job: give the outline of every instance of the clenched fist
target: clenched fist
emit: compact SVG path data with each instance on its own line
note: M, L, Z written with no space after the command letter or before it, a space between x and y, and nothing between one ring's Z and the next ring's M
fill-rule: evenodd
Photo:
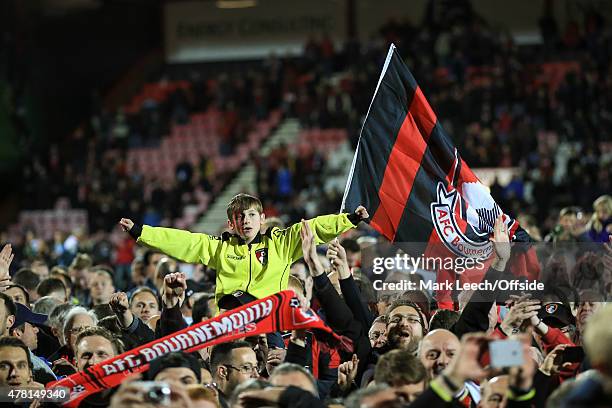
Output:
M117 317L121 326L125 328L129 327L134 321L134 317L132 313L129 308L129 304L127 296L124 292L117 292L112 295L110 300L109 305Z
M185 274L179 272L177 273L169 273L164 279L163 285L161 290L163 303L168 309L178 305L180 306L184 300L187 287Z
M123 231L128 232L133 228L134 224L134 222L130 219L122 218L119 223L121 226L123 230Z
M129 308L129 304L127 296L124 292L117 292L112 295L109 304L111 308L116 314L123 313Z
M369 214L366 208L365 207L360 205L355 210L355 214L357 214L360 218L362 220L368 219L369 218Z

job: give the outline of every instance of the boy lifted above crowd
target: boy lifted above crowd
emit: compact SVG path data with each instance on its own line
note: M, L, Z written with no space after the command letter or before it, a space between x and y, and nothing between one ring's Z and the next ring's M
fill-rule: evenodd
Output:
M172 257L184 262L204 264L217 271L215 300L221 309L228 309L234 294L241 296L243 292L255 298L262 298L287 289L290 265L302 257L302 252L300 235L301 223L297 223L285 229L271 228L262 234L261 229L265 216L261 202L258 198L247 194L238 194L228 204L227 211L229 232L223 233L220 237L174 229L139 225L128 219L121 219L120 224L137 242L159 250ZM343 214L319 216L308 221L313 231L317 244L326 243L343 233L357 226L359 222L369 217L366 209L361 206L356 209L354 214Z

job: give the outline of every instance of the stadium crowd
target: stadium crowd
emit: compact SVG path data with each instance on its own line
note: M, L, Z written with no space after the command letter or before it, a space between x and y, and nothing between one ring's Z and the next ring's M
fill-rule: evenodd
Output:
M160 388L152 396L148 384L131 379L116 388L107 389L87 397L79 406L162 406L170 401L186 407L323 406L367 407L434 406L501 407L574 406L609 400L612 334L606 322L612 317L609 302L612 265L612 237L587 269L609 285L589 286L571 298L559 282L551 283L545 291L527 295L523 291L496 306L497 293L485 290L460 293L455 308L439 308L432 294L422 290L373 293L362 258L369 240L347 238L332 240L340 233L353 231L370 216L362 206L353 213L322 216L281 229L267 223L260 200L241 193L228 204L228 231L219 237L139 224L124 218L119 223L143 254L130 265L130 285L123 291L115 289L112 266L94 265L87 254L78 254L67 268L38 261L9 275L13 254L9 243L0 252L1 311L0 364L0 385L17 388L40 387L58 378L75 373L144 344L286 288L293 290L302 310L311 308L338 334L350 340L352 353L311 330L270 333L222 343L191 354L179 351L156 357L142 377ZM493 232L494 256L484 278L488 280L500 279L509 268L511 253L508 232L500 217ZM485 353L487 343L508 338L517 340L522 360L505 371L494 365L495 352ZM194 271L189 279L176 262L201 262L216 269L214 281L206 271ZM324 254L316 250L319 242L329 242ZM587 357L565 352L584 348ZM290 265L290 274L281 273Z
M38 387L86 368L254 299L234 292L220 263L189 244L205 236L172 236L181 244L168 244L152 219L173 218L182 194L199 187L216 194L228 179L209 175L206 159L177 168L177 181L143 203L145 178L126 169L125 149L158 143L171 124L185 122L191 113L215 107L236 125L219 131L225 135L219 154L224 154L247 133L253 121L280 107L287 117L298 117L303 127L344 127L355 146L362 116L366 112L388 42L396 42L418 82L470 166L519 167L518 173L508 185L493 184L490 191L502 208L517 217L534 239L554 243L609 243L612 232L610 117L612 31L596 13L587 15L583 26L571 23L563 34L546 14L540 22L545 44L537 53L526 51L470 13L455 21L426 23L421 27L391 22L381 29L382 39L365 44L349 40L343 50L336 50L328 39L308 41L301 59L272 57L247 74L223 74L210 84L193 74L189 90L177 90L164 103L144 106L136 115L95 109L90 122L44 156L34 157L27 173L25 197L31 208L51 208L59 196L68 196L72 206L89 208L89 233L59 231L47 242L34 231L25 232L23 242L4 245L0 254L0 386ZM282 150L274 152L278 166L260 177L261 201L251 198L228 213L231 234L218 241L244 247L275 236L286 222L295 254L279 261L264 279L294 290L303 308L311 307L335 332L352 340L353 354L330 346L313 332L299 330L220 344L193 354L173 352L154 360L142 379L173 384L163 401L148 401L143 384L133 380L87 398L80 406L160 406L166 397L184 407L323 406L369 407L423 406L510 407L604 406L612 400L612 334L610 330L612 281L612 246L602 245L565 271L567 285L556 284L542 297L517 296L499 303L487 293L463 293L449 310L439 307L431 293L416 291L372 293L369 270L361 270L363 252L375 238L367 228L352 229L368 215L335 216L342 220L322 237L318 225L298 223L306 215L334 212L340 197L323 190L317 176L331 159L315 153L304 160L286 156ZM482 350L492 339L518 339L523 345L523 363L505 371L492 369ZM501 226L495 230L495 260L485 275L492 280L506 270L511 255ZM542 80L545 63L562 59L577 64L555 84ZM307 209L301 191L318 198L315 208ZM125 236L109 233L121 216ZM576 345L584 348L586 356L569 356ZM291 186L263 189L283 180ZM599 285L575 285L585 277ZM263 213L281 216L281 220L264 220ZM270 157L255 157L254 162L266 162ZM331 242L317 251L315 243ZM345 233L339 244L332 236ZM290 274L275 273L290 267ZM157 216L143 217L151 209Z

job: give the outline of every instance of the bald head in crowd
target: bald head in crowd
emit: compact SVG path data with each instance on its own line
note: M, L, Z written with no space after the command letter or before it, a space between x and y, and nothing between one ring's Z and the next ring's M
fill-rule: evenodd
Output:
M507 404L508 376L506 375L502 375L500 376L494 377L486 381L481 384L481 399L478 405L478 408L505 408Z
M437 329L426 335L421 342L418 355L420 360L425 367L429 379L432 379L443 371L449 364L459 349L460 343L456 335L449 331L444 329Z
M283 363L274 369L269 380L272 385L277 386L295 386L311 393L315 396L318 396L316 381L310 372L303 367L299 365L291 363Z

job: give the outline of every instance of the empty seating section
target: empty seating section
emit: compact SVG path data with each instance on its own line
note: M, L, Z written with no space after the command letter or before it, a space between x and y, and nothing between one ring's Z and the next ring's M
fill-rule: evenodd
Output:
M338 148L343 143L348 142L348 134L346 129L322 129L314 128L312 129L306 129L301 131L297 143L289 148L294 151L296 151L300 154L314 150L323 155L326 155Z
M70 232L81 229L86 233L87 223L87 211L80 209L56 209L46 210L29 210L20 212L18 224L12 226L9 230L9 235L16 234L16 237L26 229L33 229L39 237L48 240L53 238L53 231L61 231Z
M233 155L223 157L219 155L219 149L220 139L217 131L221 113L212 109L205 112L191 115L190 123L183 125L173 125L170 135L163 138L159 146L154 148L133 148L128 151L127 160L128 169L138 171L144 175L145 179L156 179L164 181L174 180L176 164L186 160L196 166L202 157L212 160L213 165L216 173L231 173L237 171L253 152L257 150L274 127L280 122L281 116L280 111L274 111L267 120L258 122L248 135L245 143L235 146Z

